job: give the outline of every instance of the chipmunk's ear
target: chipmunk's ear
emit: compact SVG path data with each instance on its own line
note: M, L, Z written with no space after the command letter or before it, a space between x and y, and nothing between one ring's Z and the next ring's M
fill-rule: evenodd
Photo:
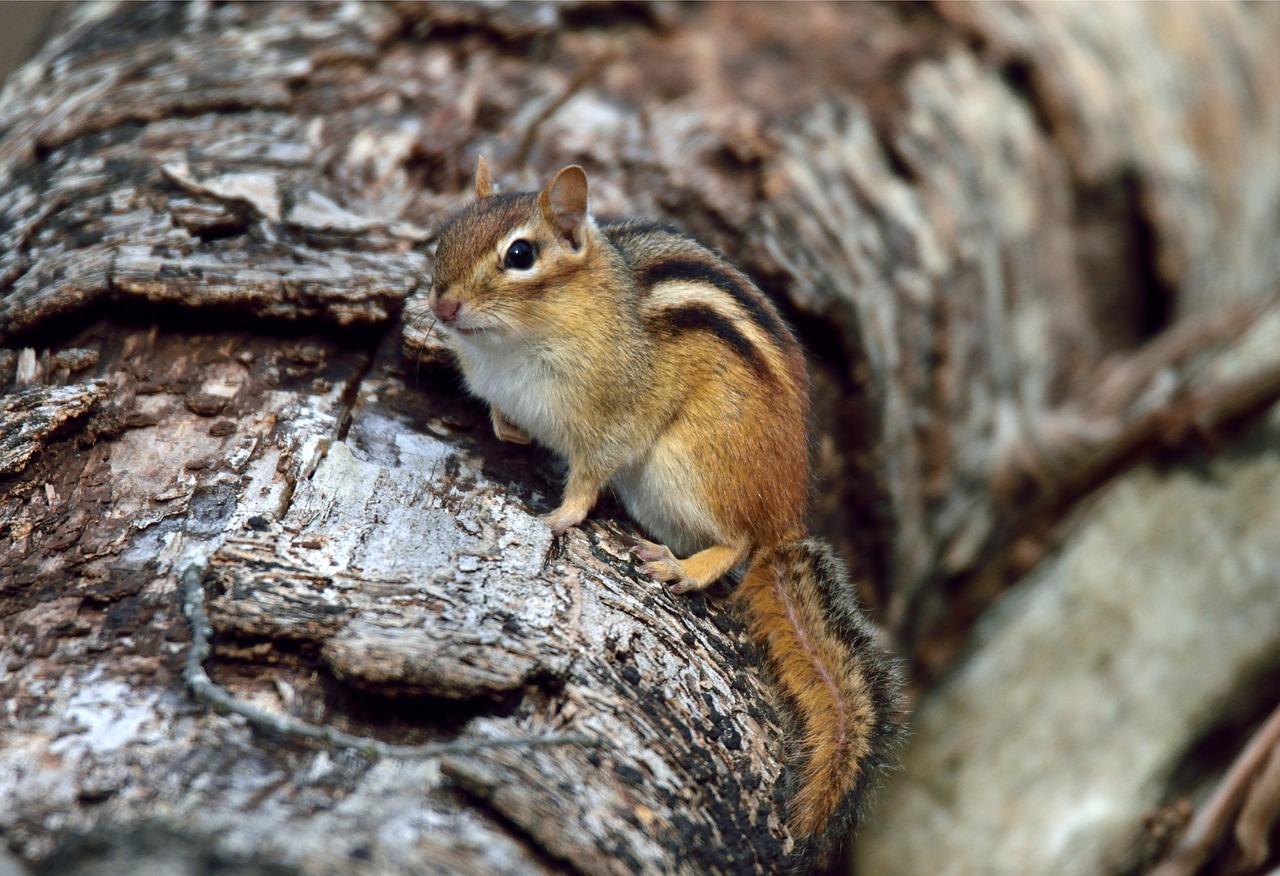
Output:
M586 174L577 164L563 168L540 195L538 201L541 212L558 230L560 234L576 249L582 245L582 229L588 218L588 188Z
M483 156L479 156L478 160L475 181L475 190L478 199L488 198L494 194L494 187L492 182L488 165Z

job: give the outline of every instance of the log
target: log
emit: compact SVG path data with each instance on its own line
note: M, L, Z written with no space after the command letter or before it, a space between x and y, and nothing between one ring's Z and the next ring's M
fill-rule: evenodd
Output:
M750 272L801 330L815 372L815 527L851 562L861 595L926 687L948 667L982 608L1031 565L1025 547L1116 470L1195 437L1194 422L1225 429L1270 407L1280 394L1274 358L1243 374L1202 367L1205 355L1240 344L1278 288L1280 63L1271 50L1280 16L1260 6L826 5L444 4L110 4L75 7L61 31L0 92L0 625L4 635L0 829L19 866L69 874L86 861L183 854L306 873L535 872L769 873L817 863L797 853L786 824L785 726L741 626L720 597L676 597L636 575L626 551L637 530L612 503L559 541L537 519L558 500L560 471L545 451L498 444L434 337L422 305L439 222L462 203L479 153L507 188L531 188L574 161L591 173L594 212L676 221ZM230 698L213 710L189 688L192 628L182 606L202 602L212 634L208 682ZM332 729L319 740L296 734L296 724Z

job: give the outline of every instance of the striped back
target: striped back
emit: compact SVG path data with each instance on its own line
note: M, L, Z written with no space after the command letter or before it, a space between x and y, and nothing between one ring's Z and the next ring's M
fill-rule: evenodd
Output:
M696 332L714 337L764 382L784 381L799 389L807 385L807 372L797 339L771 302L747 276L691 236L671 226L644 220L602 223L599 230L621 252L636 276L643 316L650 330L658 336Z

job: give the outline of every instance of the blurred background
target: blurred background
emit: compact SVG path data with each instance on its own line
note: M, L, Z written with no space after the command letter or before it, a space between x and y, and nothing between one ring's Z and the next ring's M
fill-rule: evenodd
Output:
M59 14L68 5L64 0L21 0L21 2L10 2L0 3L0 80L5 77L30 57L39 46L44 42L50 28Z

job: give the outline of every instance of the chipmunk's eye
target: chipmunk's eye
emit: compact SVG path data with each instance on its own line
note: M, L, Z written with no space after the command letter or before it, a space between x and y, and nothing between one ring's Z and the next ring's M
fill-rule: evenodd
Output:
M528 240L518 239L509 246L504 259L504 267L519 270L529 270L534 264L537 253L536 246Z

